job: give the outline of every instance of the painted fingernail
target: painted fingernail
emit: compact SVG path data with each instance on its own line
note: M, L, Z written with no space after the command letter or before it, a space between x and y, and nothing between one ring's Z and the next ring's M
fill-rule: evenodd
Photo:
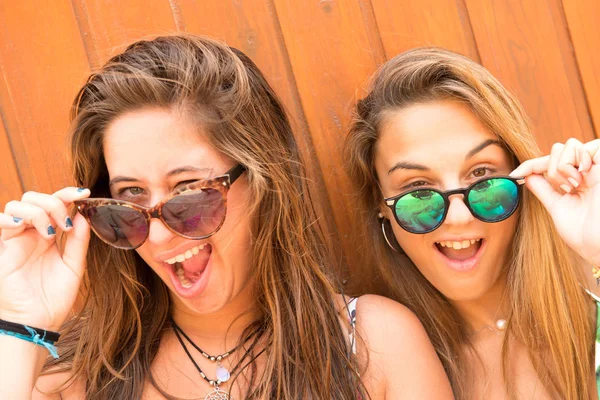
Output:
M77 192L81 193L82 192L88 189L84 188L80 188L82 187L78 188L77 187Z
M568 180L571 184L571 185L576 188L580 185L579 184L574 178L570 178L569 176Z
M55 229L54 229L51 224L50 226L48 226L47 230L47 234L50 236L57 234L56 233Z
M15 224L19 224L22 220L22 218L17 217L13 217L13 221Z
M565 184L561 185L560 184L560 188L566 193L570 193L571 191L571 187Z
M65 224L66 228L74 227L73 226L73 225L72 221L70 217L67 217L66 220Z

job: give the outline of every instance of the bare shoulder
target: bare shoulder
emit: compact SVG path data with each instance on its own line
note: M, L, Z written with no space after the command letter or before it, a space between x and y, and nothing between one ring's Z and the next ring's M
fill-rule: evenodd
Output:
M64 372L52 372L39 376L32 394L32 400L81 400L85 398L85 383L80 380L70 380L72 375L68 370Z
M401 304L385 297L373 295L364 295L359 298L356 305L356 328L359 335L358 350L362 358L368 360L364 377L368 382L364 382L376 398L413 399L449 399L453 398L448 378L423 326L414 313Z
M421 351L423 345L430 347L430 342L428 336L416 315L403 305L388 298L376 295L364 295L357 299L356 310L357 329L371 352L400 352L406 356L411 356Z

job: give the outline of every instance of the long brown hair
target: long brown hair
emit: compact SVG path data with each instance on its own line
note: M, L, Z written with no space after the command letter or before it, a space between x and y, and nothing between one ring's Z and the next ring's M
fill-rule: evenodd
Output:
M91 189L93 197L109 197L106 167L102 151L103 134L108 124L121 114L146 107L174 109L194 118L208 133L208 140L214 148L246 167L250 191L253 238L252 261L260 318L245 330L241 343L259 328L269 344L264 369L258 380L254 369L246 398L295 399L354 399L363 391L336 308L334 279L326 272L329 260L314 213L294 137L282 105L254 63L241 52L211 39L184 35L177 35L136 42L92 75L76 97L72 113L72 154L76 184ZM87 260L87 272L83 287L87 298L79 315L66 323L60 344L61 358L58 363L86 382L86 399L140 399L146 379L152 381L151 367L165 330L169 328L170 299L167 287L135 252L123 251L107 246L92 234Z
M374 76L367 96L357 103L354 121L347 139L345 151L350 174L356 184L364 218L366 241L372 243L379 270L392 297L408 306L421 320L448 374L457 398L470 398L464 349L470 342L459 315L447 299L425 279L407 256L392 251L383 239L378 212L383 199L378 184L374 161L381 126L390 112L415 104L443 100L454 100L467 104L475 115L493 132L519 162L539 156L540 152L528 125L527 119L517 100L484 68L466 57L437 48L420 48L403 53L384 64ZM593 315L590 311L590 302L580 285L585 286L580 270L571 253L557 234L548 213L533 195L525 191L507 269L508 273L507 296L510 302L509 329L503 344L503 371L509 395L515 396L508 369L509 336L515 337L525 345L536 371L550 394L562 399L585 399L592 394L589 383L592 376Z

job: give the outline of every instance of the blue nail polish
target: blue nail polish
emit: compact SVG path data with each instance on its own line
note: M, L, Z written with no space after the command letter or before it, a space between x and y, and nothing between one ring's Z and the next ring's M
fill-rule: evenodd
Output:
M22 218L17 217L13 217L13 222L17 224L21 222L22 220Z
M54 228L53 228L51 224L47 229L47 233L49 236L57 234L56 233L56 232Z
M82 192L86 190L86 188L77 188L77 192Z
M67 229L68 228L73 227L73 225L72 221L70 217L68 217L67 216L66 221L65 225Z

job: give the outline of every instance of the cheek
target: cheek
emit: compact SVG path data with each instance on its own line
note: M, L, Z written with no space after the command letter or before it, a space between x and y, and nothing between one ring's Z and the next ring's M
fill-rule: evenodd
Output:
M517 228L519 217L517 213L516 213L504 221L493 224L489 224L491 229L489 229L490 234L488 240L493 243L494 249L497 253L496 256L502 258L508 257L513 247L512 244Z
M215 248L212 250L217 251L220 261L226 269L232 270L234 274L242 273L246 274L249 269L252 238L250 217L243 202L236 202L233 204L228 204L226 219L222 227L214 236L212 241Z
M409 233L398 226L395 220L392 224L394 236L404 252L409 256L419 268L422 260L427 259L431 257L431 248L428 241L426 240L428 235L420 235Z

